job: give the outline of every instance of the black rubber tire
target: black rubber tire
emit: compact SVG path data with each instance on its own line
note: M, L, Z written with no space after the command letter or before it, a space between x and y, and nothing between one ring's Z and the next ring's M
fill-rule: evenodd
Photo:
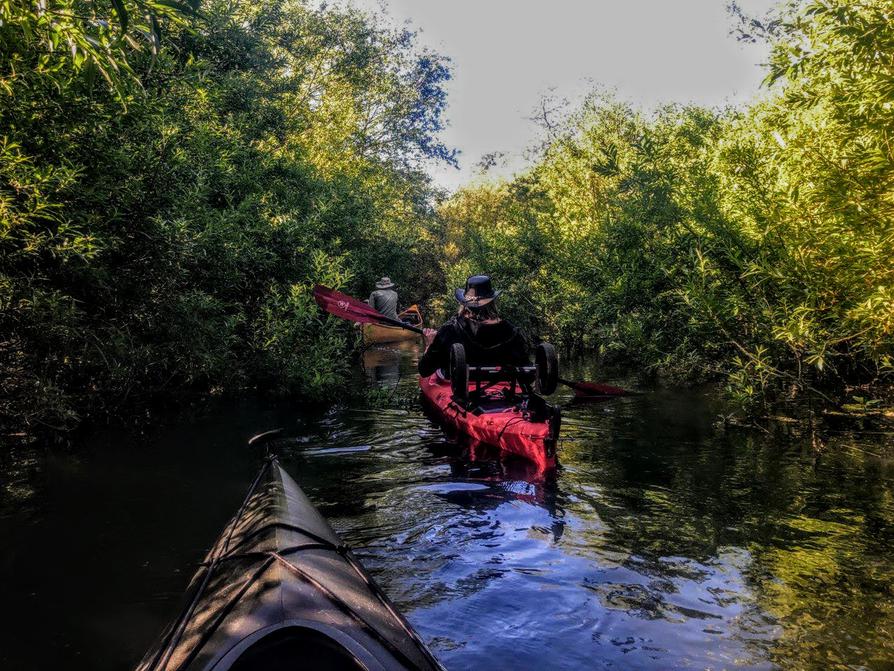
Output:
M458 402L465 403L468 401L468 392L469 372L464 347L461 343L454 343L451 347L450 354L449 373L453 395Z
M543 342L538 344L535 353L536 381L536 388L537 392L543 395L551 395L557 390L559 374L558 358L554 347L548 343Z

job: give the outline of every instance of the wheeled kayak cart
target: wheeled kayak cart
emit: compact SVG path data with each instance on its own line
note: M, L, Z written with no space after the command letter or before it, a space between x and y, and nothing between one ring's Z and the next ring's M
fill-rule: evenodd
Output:
M448 377L439 372L419 380L422 396L433 411L438 421L475 441L496 447L502 451L533 461L542 471L556 466L556 447L561 426L561 409L546 402L542 395L551 395L556 389L559 377L557 354L551 344L541 343L536 348L534 366L488 366L468 365L464 345L457 343L451 347Z

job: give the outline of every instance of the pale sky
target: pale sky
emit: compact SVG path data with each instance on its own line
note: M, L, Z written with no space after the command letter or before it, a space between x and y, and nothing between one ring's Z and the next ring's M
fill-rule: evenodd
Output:
M453 79L448 85L448 128L441 136L446 145L460 149L460 170L441 165L429 170L437 182L451 190L474 179L477 161L487 152L506 152L512 160L500 171L507 175L524 166L523 152L538 137L538 128L529 120L544 92L572 99L597 86L616 91L617 96L645 109L672 102L717 106L744 103L757 95L763 74L760 64L766 60L765 46L741 44L728 34L734 22L726 10L727 0L348 0L360 8L382 10L397 23L419 31L419 42L452 59ZM776 4L775 0L739 0L739 5L750 14L762 14Z

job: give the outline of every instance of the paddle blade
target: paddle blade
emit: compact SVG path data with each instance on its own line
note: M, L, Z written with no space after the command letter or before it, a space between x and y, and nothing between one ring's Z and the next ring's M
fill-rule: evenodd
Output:
M616 396L624 396L632 394L628 390L610 385L588 382L578 382L559 379L561 383L573 389L577 396L591 396L595 397Z
M316 285L313 290L315 301L325 311L340 318L360 323L382 323L385 317L373 308L355 298L321 285Z
M380 313L372 307L353 297L321 285L315 285L313 291L315 301L323 310L337 317L358 323L371 324L382 324L394 326L419 333L423 333L422 329L391 319Z

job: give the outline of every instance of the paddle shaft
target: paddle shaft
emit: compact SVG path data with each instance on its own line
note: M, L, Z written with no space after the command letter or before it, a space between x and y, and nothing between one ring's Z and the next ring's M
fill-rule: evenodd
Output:
M375 319L380 319L382 323L400 328L424 335L424 330L418 327L396 320L390 318L383 315L380 317L371 317Z
M577 392L588 392L593 396L603 396L610 397L615 396L634 395L635 393L622 388L597 383L585 382L576 382L565 379L559 378L558 382L573 389Z

